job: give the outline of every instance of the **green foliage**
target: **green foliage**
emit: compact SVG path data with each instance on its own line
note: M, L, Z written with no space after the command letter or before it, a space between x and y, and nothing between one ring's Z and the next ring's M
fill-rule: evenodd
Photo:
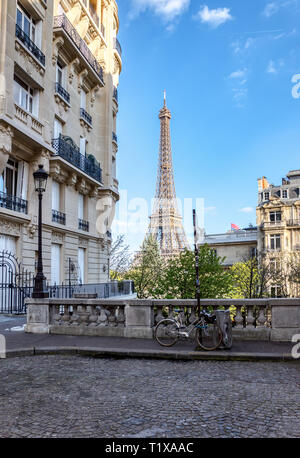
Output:
M160 280L160 290L162 298L178 298L182 299L195 298L196 292L195 254L191 251L185 250L177 256L169 259L165 268L163 276ZM231 283L231 277L222 265L222 259L216 255L214 251L210 249L208 245L204 245L199 248L199 268L200 298L219 298L226 297L230 289Z
M259 266L257 258L253 257L244 262L239 262L235 264L230 268L230 272L232 279L233 284L232 289L230 293L230 297L235 299L246 298L255 298L262 297L264 293L265 288L266 272L263 267Z
M130 270L126 273L125 278L132 279L134 282L138 298L159 298L160 296L159 286L160 280L163 274L163 262L157 241L153 237L151 234L143 242L141 249Z

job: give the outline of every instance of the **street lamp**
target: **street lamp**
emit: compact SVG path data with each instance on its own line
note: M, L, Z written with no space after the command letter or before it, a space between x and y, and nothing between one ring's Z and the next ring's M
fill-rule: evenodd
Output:
M39 169L33 173L35 187L35 191L38 193L39 201L38 227L38 255L37 274L34 280L34 287L32 295L33 298L45 298L49 297L49 293L47 289L46 283L46 279L43 273L42 252L42 196L46 189L47 180L49 175L43 168L43 165L39 165Z

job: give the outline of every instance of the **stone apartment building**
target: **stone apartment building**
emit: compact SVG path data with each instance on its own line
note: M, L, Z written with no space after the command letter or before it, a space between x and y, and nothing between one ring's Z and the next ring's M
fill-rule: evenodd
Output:
M60 284L68 279L70 260L80 283L97 283L109 280L109 249L111 241L110 226L114 213L115 204L119 197L116 170L117 143L116 126L119 76L122 67L121 50L117 37L119 26L117 2L112 0L0 0L0 243L0 251L6 250L14 254L28 271L35 273L37 254L37 234L38 196L34 189L33 174L41 163L49 174L46 192L43 198L43 252L44 272L49 284Z
M269 183L266 177L263 177L258 180L258 199L257 214L258 236L258 252L262 262L269 266L273 277L269 282L270 295L274 297L286 296L299 297L299 283L291 281L290 276L292 267L300 266L300 170L293 170L288 173L286 177L282 179L282 185L276 186Z
M210 248L216 252L217 256L224 258L223 264L225 268L229 268L234 264L240 262L244 262L251 258L256 256L257 248L257 228L253 227L242 229L219 234L207 234L203 233L199 241L199 245L207 244Z

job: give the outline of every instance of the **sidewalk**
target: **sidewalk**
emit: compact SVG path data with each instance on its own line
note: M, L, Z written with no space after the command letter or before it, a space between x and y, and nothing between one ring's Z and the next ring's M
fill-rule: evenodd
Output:
M26 321L25 317L0 315L0 333L6 337L6 356L10 357L43 354L73 354L100 357L133 358L148 358L182 360L210 360L265 361L297 361L291 355L292 343L284 342L234 341L232 350L219 350L210 352L200 351L195 351L196 343L189 341L179 341L174 347L168 348L161 347L156 341L149 339L137 339L106 337L99 337L27 334L22 328Z

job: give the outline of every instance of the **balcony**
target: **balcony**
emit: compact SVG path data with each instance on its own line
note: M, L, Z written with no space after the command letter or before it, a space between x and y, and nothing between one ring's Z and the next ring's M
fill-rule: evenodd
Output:
M68 51L72 54L72 48L75 48L76 52L83 60L91 68L93 73L101 84L101 86L104 86L103 70L86 43L80 36L76 30L66 16L63 13L62 15L54 17L54 33L57 29L57 31L62 30L69 40L69 42L65 41L64 47L68 47ZM73 53L74 56L74 50Z
M52 210L52 221L56 223L58 223L64 225L66 224L66 215L63 213L56 210Z
M80 150L70 137L61 136L58 138L52 140L52 145L55 150L57 155L61 157L74 166L86 174L100 183L102 183L102 171L100 165L93 156L86 157L80 153Z
M45 56L25 32L16 24L16 28L15 35L37 60L44 66L45 66Z
M81 219L79 219L78 222L78 229L81 230L88 232L89 232L89 222Z
M112 141L116 143L117 144L118 143L118 139L116 133L114 132L112 132Z
M83 119L88 125L92 127L92 117L88 114L84 108L80 108L80 119Z
M117 38L114 38L114 48L118 53L121 59L122 55L122 49L120 44Z
M65 90L61 84L57 82L56 84L55 82L55 93L59 94L64 100L66 102L69 104L70 104L70 94Z
M264 228L271 228L280 227L284 227L286 223L284 222L286 221L272 221L264 222L263 225Z
M2 192L0 192L0 207L15 211L20 213L27 214L28 208L28 202L25 200L18 197L9 195Z
M290 220L287 221L287 226L291 227L292 226L300 226L300 220L294 219Z

